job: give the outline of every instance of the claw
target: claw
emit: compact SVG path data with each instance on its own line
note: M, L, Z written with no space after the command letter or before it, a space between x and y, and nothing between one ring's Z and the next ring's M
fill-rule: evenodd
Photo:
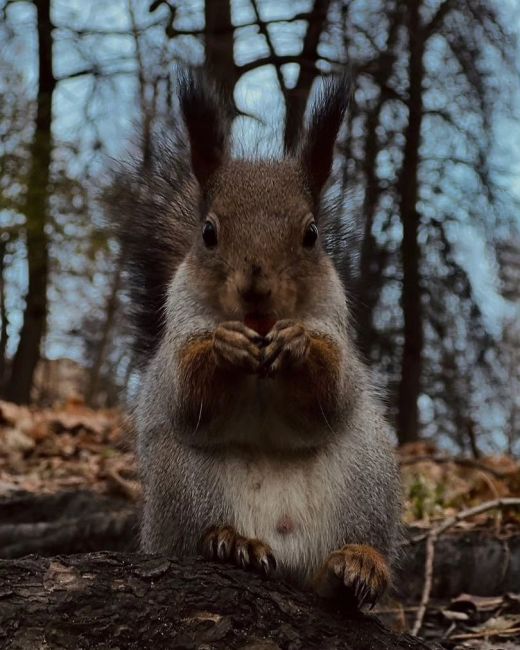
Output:
M217 557L222 560L226 559L227 555L227 545L225 540L221 540L218 542L217 549Z
M276 561L274 557L271 553L268 553L262 557L260 561L264 574L267 575L276 570L276 565L277 567Z
M250 564L250 559L247 540L242 537L236 538L235 547L235 557L237 564L243 568L245 568Z
M390 580L390 573L385 558L372 547L364 545L347 545L342 549L331 553L320 572L316 576L314 583L319 594L327 598L340 596L344 588L355 597L359 608L367 604L372 608L384 591Z
M356 593L356 597L358 602L358 606L361 608L365 603L371 591L370 587L368 583L359 583L362 585L360 590L359 588L358 592L360 593Z
M211 539L210 541L211 547L211 553L213 557L217 557L218 553L218 538L216 534L214 534Z
M249 539L237 534L233 528L226 526L224 527L215 527L209 530L202 539L201 548L203 555L209 559L216 559L220 561L232 561L238 566L242 568L254 567L265 575L269 575L277 566L276 561L270 550L269 546L256 539Z

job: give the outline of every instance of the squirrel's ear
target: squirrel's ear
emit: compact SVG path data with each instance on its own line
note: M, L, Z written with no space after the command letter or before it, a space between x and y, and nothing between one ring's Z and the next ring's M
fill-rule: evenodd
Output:
M210 178L222 163L228 152L229 133L231 125L230 111L226 111L219 95L202 73L189 70L182 70L178 76L178 94L181 113L183 117L190 141L192 168L194 174L204 191Z
M335 142L346 112L349 100L349 84L346 76L324 79L311 106L308 123L300 150L300 159L308 185L314 200L318 201L321 192L331 172L333 160Z

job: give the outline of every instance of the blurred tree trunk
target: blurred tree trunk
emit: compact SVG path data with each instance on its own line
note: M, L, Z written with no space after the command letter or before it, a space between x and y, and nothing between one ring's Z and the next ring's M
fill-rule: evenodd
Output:
M300 58L299 74L296 85L291 89L287 89L285 93L286 107L286 113L284 137L284 151L292 151L296 148L307 102L313 82L317 75L316 61L318 57L318 47L322 33L324 29L331 0L314 0L314 4L309 14L307 31L304 38L302 51Z
M86 403L96 406L95 401L99 388L101 373L112 336L119 306L119 293L121 286L122 275L124 266L124 257L122 252L115 268L109 293L105 305L101 336L95 350L93 363L89 370L89 376L86 394Z
M379 198L379 185L377 176L376 161L379 150L377 130L381 110L384 102L381 90L379 100L367 117L366 124L366 137L363 163L365 179L365 192L362 210L363 228L363 235L360 260L360 289L362 297L362 303L359 309L358 320L359 344L364 357L370 359L372 345L374 339L373 316L381 286L382 258L383 251L379 247L373 232L374 218Z
M113 271L100 325L100 335L94 346L92 362L90 366L85 398L87 403L93 406L101 406L99 395L103 366L111 349L111 343L114 339L114 330L117 323L120 304L119 298L125 264L125 251L121 249ZM146 59L135 9L135 0L127 0L127 10L130 22L131 34L134 43L138 85L138 97L141 116L141 140L143 168L147 166L151 151L151 137L156 111L156 104L158 88L158 78L147 74ZM147 96L148 87L152 92Z
M50 15L50 0L33 0L37 14L39 75L37 97L37 109L34 134L31 149L31 160L27 186L24 212L26 219L26 241L28 272L28 290L19 343L13 360L10 379L6 392L7 398L18 403L29 402L34 372L40 356L40 344L45 331L47 314L47 289L49 265L48 237L46 230L48 211L50 170L52 155L52 98L56 83L53 73L52 56L52 25Z
M389 97L387 85L393 72L396 58L393 50L402 24L401 4L397 4L389 17L391 22L386 47L380 54L374 79L379 87L379 97L367 116L366 123L366 134L363 165L365 180L365 191L362 212L363 225L364 229L360 257L360 286L362 301L357 319L359 336L358 341L365 358L370 359L375 336L373 317L375 309L383 283L382 275L385 265L385 251L378 245L373 232L374 221L381 191L377 174L377 157L381 149L378 133L382 109Z
M7 329L8 325L8 319L5 301L5 280L4 276L5 270L5 258L8 239L0 238L0 393L3 389L6 370L6 353L8 338L8 333Z
M234 58L234 30L231 19L231 11L230 0L206 0L205 5L205 66L209 73L223 89L226 95L232 98L234 87L238 79Z
M416 0L407 0L407 24L409 51L409 85L407 102L408 114L408 122L405 132L404 156L398 184L400 199L400 214L403 230L401 246L401 256L403 276L402 297L402 305L404 321L404 343L401 366L401 375L398 398L398 435L401 443L412 441L418 439L418 398L420 393L423 340L423 319L421 299L420 272L420 250L418 239L420 216L416 208L418 199L418 175L420 159L419 154L423 113L423 80L424 74L423 57L425 46L425 33L421 25L420 16L421 3Z

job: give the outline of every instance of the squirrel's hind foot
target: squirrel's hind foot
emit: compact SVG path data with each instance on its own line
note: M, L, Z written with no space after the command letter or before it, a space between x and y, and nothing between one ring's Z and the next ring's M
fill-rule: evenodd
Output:
M314 580L314 587L318 595L327 598L335 598L341 595L346 589L354 598L360 608L365 604L370 604L371 608L382 595L390 583L390 570L384 557L372 547L367 545L355 545L351 544L331 553Z
M247 538L237 533L232 526L216 526L209 529L204 535L201 541L201 553L206 559L233 563L242 568L251 568L265 575L271 574L276 568L276 561L269 546L258 539Z

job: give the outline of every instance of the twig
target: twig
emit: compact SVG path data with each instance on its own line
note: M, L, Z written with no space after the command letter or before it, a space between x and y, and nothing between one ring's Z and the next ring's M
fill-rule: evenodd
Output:
M441 534L461 521L465 520L479 514L498 507L502 508L511 506L516 507L520 506L520 498L509 497L505 497L482 503L475 507L460 511L455 515L446 519L436 527L425 533L420 534L405 541L402 545L405 546L413 545L426 539L436 531L437 536Z
M449 637L449 641L456 640L464 640L494 637L492 636L506 637L515 635L520 632L520 627L514 627L506 629L495 629L491 628L482 630L477 632L457 634Z
M370 614L379 615L392 614L404 612L404 613L411 612L417 612L419 606L412 606L406 607L393 607L385 608L387 607L378 608L374 608L370 610Z
M439 464L453 463L465 467L479 469L492 475L497 478L505 478L510 472L506 470L500 470L489 466L483 462L478 460L467 458L430 455L421 455L418 456L403 458L399 461L401 466L405 466L415 464L421 462L433 462Z
M410 544L426 539L426 553L423 588L420 603L412 630L412 635L417 635L421 628L428 603L430 598L432 586L435 551L435 544L439 536L456 524L461 521L495 508L516 507L520 507L520 498L515 498L514 497L497 499L483 503L476 506L459 512L432 529L427 533L410 540Z
M106 475L107 478L115 489L129 500L135 502L139 501L142 493L140 485L137 481L125 479L119 473L117 469L113 468L106 468Z
M433 568L435 553L435 543L438 536L433 534L428 536L426 544L426 554L424 578L424 583L421 598L412 630L412 634L416 636L421 628L428 602L429 602L431 592L433 575Z

